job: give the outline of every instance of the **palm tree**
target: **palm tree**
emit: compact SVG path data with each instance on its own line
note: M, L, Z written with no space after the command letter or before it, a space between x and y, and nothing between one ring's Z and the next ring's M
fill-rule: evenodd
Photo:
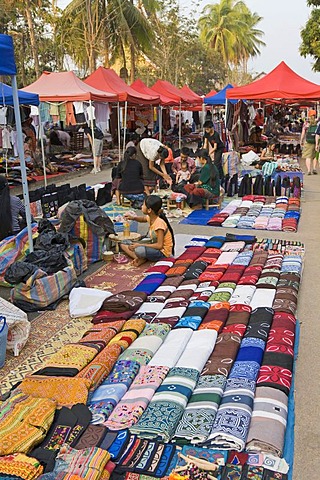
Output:
M210 45L213 50L220 53L225 63L230 67L231 63L237 65L245 61L250 57L260 53L259 47L265 44L260 40L263 33L261 30L256 29L257 24L261 21L261 17L250 11L243 1L239 0L220 0L220 3L211 4L206 6L203 11L203 15L199 18L200 38L206 45Z

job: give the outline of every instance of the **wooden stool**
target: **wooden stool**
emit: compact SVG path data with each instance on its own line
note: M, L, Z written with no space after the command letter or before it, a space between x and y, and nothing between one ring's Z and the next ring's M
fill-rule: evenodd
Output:
M206 199L205 202L205 209L208 210L210 209L208 208L212 208L216 207L220 209L221 208L221 204L223 200L224 197L222 196L221 195L217 201L213 199Z
M176 200L170 199L168 199L167 202L167 206L168 210L177 208L177 204ZM184 209L185 207L185 200L182 200L181 203L181 209Z
M131 201L125 197L121 194L120 197L121 206L127 207L131 207Z

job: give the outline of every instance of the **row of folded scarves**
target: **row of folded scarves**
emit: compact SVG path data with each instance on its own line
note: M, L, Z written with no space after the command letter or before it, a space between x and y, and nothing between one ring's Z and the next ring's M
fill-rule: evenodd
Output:
M217 213L208 221L208 225L232 228L278 231L291 232L296 232L298 228L298 224L300 217L300 198L276 197L269 197L248 195L240 199L231 201L227 206Z
M23 394L41 397L45 391L47 397L56 401L58 406L69 406L76 403L88 403L93 413L93 423L102 423L110 428L122 429L135 424L144 411L144 414L135 426L139 429L139 422L149 422L148 415L156 415L157 410L167 402L169 408L158 431L149 434L168 441L175 432L171 425L172 413L169 407L176 413L174 425L178 426L176 436L179 437L179 421L193 392L197 395L195 387L207 373L204 366L206 362L212 363L211 355L219 357L219 344L224 340L238 335L238 340L244 335L246 321L241 325L240 317L249 316L251 308L245 303L232 302L230 286L224 286L216 280L214 285L200 284L198 279L192 283L181 278L168 277L164 283L165 274L150 274L132 293L124 292L106 300L102 311L94 319L99 323L76 345L67 345L50 359L37 374L24 380L19 388ZM224 323L223 320L209 322L207 332L193 331L194 324L181 325L182 329L178 328L170 331L171 323L159 322L145 326L145 320L138 318L145 313L143 306L147 303L161 303L166 296L173 296L172 287L181 291L176 298L182 294L182 302L187 298L186 292L194 296L196 305L189 304L189 309L196 308L198 313L190 318L203 315L207 303L207 315L214 305L217 316L230 317L230 324L226 326L218 340L216 348L213 350L216 337ZM222 278L228 269L231 274L233 265L268 267L268 259L274 266L275 256L268 258L268 252L260 250L253 252L249 250L239 254L227 268L222 264ZM284 259L278 285L290 283L298 289L302 262L298 261L299 255L292 256L288 255ZM186 273L192 271L195 278L199 273L199 269L194 270L195 260L205 253L212 254L212 250L192 247L175 262L180 265L186 264L187 257L192 266L186 269ZM135 310L137 318L129 321L119 320L104 325L100 324L102 312L106 313L106 307L115 314L126 317ZM219 302L221 294L229 293L230 302ZM205 301L216 292L218 296L213 305ZM89 348L100 351L90 362ZM224 240L215 238L210 241L217 246L220 240L222 249ZM272 248L276 246L261 242L259 248ZM227 250L241 248L230 241ZM141 393L141 389L146 392L136 404L137 392ZM172 397L171 391L176 389L184 391ZM232 328L232 314L239 317ZM132 346L125 350L116 364L120 350ZM248 286L252 286L252 278L248 276ZM113 392L111 396L107 391L111 385ZM266 316L269 307L262 307ZM151 301L145 302L147 292ZM219 287L230 289L218 292ZM115 363L112 373L105 379ZM170 411L170 421L168 426L168 411ZM226 377L225 367L221 376ZM30 450L25 443L24 451ZM236 347L240 347L240 342L236 341ZM212 380L217 373L211 373ZM139 333L143 334L134 342ZM159 269L164 269L160 261ZM280 244L283 251L284 242ZM206 300L196 300L201 297ZM290 245L291 251L295 246ZM259 309L255 314L259 316ZM89 347L85 351L82 347ZM210 422L205 423L211 427ZM204 371L205 375L199 376ZM102 386L98 387L102 380ZM17 451L21 451L20 445Z

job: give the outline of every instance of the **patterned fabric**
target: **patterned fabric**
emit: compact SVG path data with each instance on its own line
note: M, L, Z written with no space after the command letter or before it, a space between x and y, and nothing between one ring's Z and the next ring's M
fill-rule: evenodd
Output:
M245 336L254 337L266 341L270 330L273 318L274 311L270 308L265 308L261 307L256 309L252 311L245 335Z
M146 293L147 295L151 295L164 281L166 279L166 275L161 273L159 274L151 274L149 275L145 278L136 286L134 290L137 291Z
M241 337L235 333L221 333L218 337L215 347L206 364L201 374L202 375L223 375L226 377L228 376L237 355L240 345L241 341Z
M56 401L46 398L36 398L16 391L5 401L1 404L0 417L0 455L8 455L18 452L27 453L36 445L40 443L48 431L53 421L56 405Z
M168 442L172 437L189 399L195 387L199 375L198 371L190 368L183 368L175 367L170 370L168 375L157 390L148 407L138 422L131 430L133 433L137 433L145 438L160 438Z
M74 376L88 364L94 358L97 353L96 348L84 345L74 344L63 345L63 347L55 353L51 355L49 359L44 362L44 368L40 370L42 375L50 375L51 370L55 372L51 374L58 376L59 374L64 376L64 371L66 368L74 370L74 374L69 376Z
M194 300L196 301L191 301L189 305L182 318L178 322L175 326L175 328L191 328L195 331L197 329L206 315L210 307L210 303L199 300Z
M107 377L111 371L117 359L121 352L121 347L117 344L109 345L106 347L76 376L79 378L83 378L89 380L91 384L90 387L90 392L94 391L103 381Z
M97 480L101 478L102 473L110 459L110 453L97 447L86 448L81 450L77 450L65 445L56 458L54 473L58 473L62 471L68 472L70 474L75 475L90 480Z
M37 459L27 456L22 453L14 453L16 454L5 456L0 457L0 478L5 478L12 479L19 478L17 479L32 480L36 479L43 473L43 468Z
M285 433L287 423L288 407L288 396L283 392L274 388L264 387L258 387L256 390L252 418L246 446L247 451L260 452L265 452L280 456L283 450Z
M164 366L142 366L138 374L128 391L113 411L105 425L112 430L119 430L130 427L135 423L136 423L147 407L155 391L161 384L169 370L169 368Z
M201 443L206 440L210 433L213 422L220 403L226 382L226 377L222 375L206 375L200 377L196 387L192 395L176 430L173 438L179 443L187 441L193 443Z
M118 360L114 366L112 371L109 375L93 394L89 404L89 408L92 413L92 423L97 424L104 423L108 418L115 407L120 401L129 388L140 369L140 364L136 362L128 360Z
M252 412L255 387L255 381L243 378L228 379L226 387L221 404L218 410L212 430L206 443L218 448L240 451L244 449L248 433Z
M137 362L141 365L147 365L151 359L163 343L163 342L170 331L171 330L169 325L165 324L157 323L159 324L153 324L147 325L143 331L137 339L124 351L120 357L120 360L132 360Z
M102 350L115 335L120 332L123 327L125 323L125 320L119 320L121 321L110 322L107 324L103 324L97 325L89 329L79 341L78 343L85 343L86 345L90 345L99 346Z
M219 333L222 329L225 324L229 314L230 307L229 302L218 302L211 305L199 328L200 329L211 329L215 330Z
M132 344L135 339L139 336L145 327L146 323L144 320L128 320L125 324L121 332L114 336L108 345L110 345L117 343L119 345L124 349L128 348L128 346Z
M119 313L130 311L133 313L138 310L147 297L146 293L137 291L121 291L121 292L113 295L104 300L103 304L101 308L108 311Z
M73 407L71 406L80 403L86 404L88 395L88 391L91 385L90 381L84 378L50 377L32 375L24 379L19 386L20 390L27 395L31 395L35 397L43 397L52 399L57 402L57 408L64 406Z

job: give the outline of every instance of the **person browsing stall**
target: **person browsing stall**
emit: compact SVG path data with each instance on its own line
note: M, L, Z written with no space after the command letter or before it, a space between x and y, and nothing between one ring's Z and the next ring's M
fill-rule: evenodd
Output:
M221 139L219 134L214 128L213 122L209 120L204 123L203 127L205 132L204 137L203 148L208 150L210 156L214 164L217 168L219 173L220 179L221 181L224 177L222 162L222 155L224 151L225 146Z
M103 133L99 128L95 126L93 130L93 137L95 138L92 138L92 129L88 126L84 127L84 132L87 136L91 145L94 159L94 166L91 172L95 174L101 171L101 163L103 147L103 137L104 139Z
M149 231L150 243L141 242L137 242L129 244L121 243L120 247L127 255L133 259L132 265L139 266L147 261L151 261L155 262L167 257L170 257L174 252L174 234L171 226L166 216L162 211L162 199L156 195L151 195L146 197L142 206L142 212L145 216L137 216L126 214L127 219L149 224Z
M125 151L123 160L118 166L118 172L120 180L118 188L118 192L116 192L116 197L120 205L120 193L131 202L131 207L139 209L141 208L145 197L144 193L143 172L141 163L136 158L136 147L130 147Z
M157 184L158 178L161 177L170 185L172 184L172 180L166 171L165 160L168 156L168 150L160 141L150 138L143 138L137 146L137 160L141 163L143 170L144 185L146 194L149 195L151 190L154 189ZM159 170L156 164L159 160Z

